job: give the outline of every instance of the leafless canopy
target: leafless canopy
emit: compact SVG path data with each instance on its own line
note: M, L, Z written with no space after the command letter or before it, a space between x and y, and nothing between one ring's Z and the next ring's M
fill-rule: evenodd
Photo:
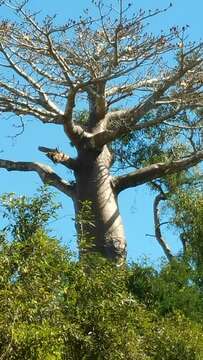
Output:
M69 20L65 25L55 25L55 18L48 17L42 22L38 22L39 14L27 11L27 0L23 3L13 0L3 0L0 5L15 15L16 21L2 20L0 24L0 113L12 113L22 117L32 116L44 123L55 124L63 127L66 134L78 151L82 148L101 151L103 147L128 134L148 130L161 125L167 129L172 128L187 130L190 138L190 150L184 158L178 157L164 162L154 163L113 179L112 184L117 192L190 167L200 162L203 158L203 151L200 144L197 148L191 138L195 128L202 129L202 116L193 116L203 105L203 61L202 54L203 44L187 41L188 26L180 28L173 26L168 32L155 35L148 31L147 22L169 9L144 11L140 10L134 14L130 3L125 7L125 1L115 1L115 6L106 6L99 0L93 1L98 13L92 18L88 12L77 20ZM51 168L38 163L14 162L0 159L0 167L10 170L36 171L44 181L49 182L70 196L74 197L74 185L70 184L57 176ZM56 149L48 149L43 146L38 149L45 152L50 159L74 170L79 166L76 160ZM88 103L88 107L83 120L77 113ZM182 121L181 116L188 111L192 120ZM147 117L148 113L154 116Z

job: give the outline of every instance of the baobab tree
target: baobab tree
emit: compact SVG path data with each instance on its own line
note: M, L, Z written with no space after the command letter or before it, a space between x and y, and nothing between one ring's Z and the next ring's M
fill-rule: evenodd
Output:
M38 15L27 10L27 2L19 4L16 0L2 1L0 6L5 6L17 16L16 21L2 20L0 24L0 114L13 113L24 122L28 116L32 116L43 123L63 127L65 135L78 152L74 159L57 148L47 148L45 144L39 144L39 151L44 152L53 163L63 165L74 172L75 182L62 179L50 166L37 162L29 162L0 159L0 167L12 171L35 171L43 182L55 187L66 195L73 201L76 214L76 225L79 240L84 233L91 240L87 250L101 253L107 258L122 261L126 254L126 240L117 200L119 193L129 188L149 183L159 186L157 182L171 175L185 171L201 162L203 155L200 139L201 131L201 117L198 110L203 104L202 84L203 80L203 72L202 43L187 42L188 25L180 28L173 26L168 32L155 35L147 31L147 21L162 14L168 9L133 12L131 4L125 5L125 1L115 2L115 6L106 6L100 1L92 1L99 14L92 18L88 13L77 20L69 20L65 25L57 25L54 18L46 17L43 22L38 21ZM88 204L89 217L87 221L81 221L81 212L84 208ZM160 198L157 198L155 209L156 214ZM116 174L112 169L121 171ZM157 231L157 236L161 239L161 235Z

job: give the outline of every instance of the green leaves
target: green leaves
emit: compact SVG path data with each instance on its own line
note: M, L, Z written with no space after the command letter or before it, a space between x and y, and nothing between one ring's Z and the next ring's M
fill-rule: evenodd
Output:
M10 240L5 233L1 235L0 250L0 358L7 360L60 360L71 359L142 360L192 360L200 359L203 340L203 302L201 290L193 280L194 270L186 263L179 261L163 266L159 273L152 268L135 264L120 267L96 255L83 257L79 262L73 261L70 252L56 240L47 235L45 229L48 218L47 210L51 204L47 193L43 208L37 195L32 199L12 197L5 205L6 214L15 214L8 233ZM23 233L12 230L23 223ZM33 222L39 226L34 232L29 231ZM85 214L89 216L89 203L83 209ZM27 220L23 222L23 213ZM38 219L36 214L40 214Z
M54 195L49 190L48 192L48 187L44 186L39 189L39 190L37 195L31 198L24 196L17 197L14 193L5 194L1 196L0 200L0 204L3 209L3 218L8 222L2 230L9 232L14 237L23 240L32 235L39 229L44 229L50 219L56 218L56 212L60 205L55 203L53 199Z
M177 190L175 194L170 198L170 204L173 210L173 215L172 219L174 224L180 233L180 237L186 248L186 252L185 255L190 258L193 264L200 273L201 275L203 272L203 246L202 242L203 236L203 201L202 188L198 184L195 186L191 184L188 189L181 189Z

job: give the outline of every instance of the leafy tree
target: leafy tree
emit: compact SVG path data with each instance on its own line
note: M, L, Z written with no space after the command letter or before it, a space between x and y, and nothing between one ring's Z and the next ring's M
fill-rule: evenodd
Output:
M52 124L63 127L65 134L77 151L77 157L73 159L58 149L39 146L39 150L43 152L54 162L73 170L75 181L70 183L56 174L50 166L36 162L15 161L0 159L0 167L12 171L35 171L43 182L54 186L72 199L75 207L79 240L83 234L88 234L91 241L88 251L96 251L111 259L123 261L126 253L126 243L122 221L119 211L117 198L120 193L128 188L144 184L187 169L199 163L203 158L203 152L200 141L201 115L196 110L202 107L202 43L187 42L187 25L181 28L174 26L166 32L157 35L146 31L146 22L167 10L134 11L132 5L119 0L118 9L106 7L101 1L93 1L98 13L95 19L86 10L86 14L78 20L69 20L65 25L57 25L54 18L47 17L40 23L37 14L26 9L27 2L19 4L16 0L1 1L1 4L18 16L16 22L3 19L0 24L0 52L1 56L0 101L0 113L12 113L23 119L27 116L32 116L45 124ZM85 201L90 204L92 221L80 222L80 213ZM111 169L123 169L117 176L112 176Z
M196 167L195 169L188 171L184 171L180 174L171 175L161 179L151 182L151 189L159 193L155 196L153 209L154 211L154 217L155 235L154 235L161 246L165 254L169 261L172 261L176 259L184 258L187 263L191 262L196 269L198 268L201 273L202 269L202 252L203 218L202 214L203 209L202 194L202 177L201 170ZM164 236L163 226L167 226L166 225L176 233L176 237L179 237L180 243L182 246L178 254L174 254L167 243L167 240Z
M33 198L20 198L3 195L4 205L2 209L9 223L10 218L15 219L1 234L0 251L0 358L6 360L70 360L74 359L139 360L197 360L202 358L203 330L203 312L202 295L197 286L191 283L191 272L184 263L176 262L163 266L160 274L151 268L135 264L120 267L100 257L87 254L78 262L74 262L69 251L56 240L46 234L45 228L53 213L47 210L53 205L52 194L43 189ZM30 220L23 222L22 213L26 216L28 211ZM22 232L16 231L20 223L24 227ZM42 204L41 197L46 199Z
M25 196L17 197L14 193L4 194L0 197L1 202L0 205L3 211L3 217L6 222L3 232L6 232L11 234L13 238L18 238L21 240L26 239L31 236L39 229L46 229L47 223L50 218L56 218L57 216L56 210L61 206L53 201L54 194L49 192L47 187L43 187L39 189L39 196L38 194L34 197L29 199Z
M198 186L194 186L184 190L179 189L170 199L170 204L173 211L172 216L172 222L175 226L177 230L178 229L183 246L183 251L182 253L185 258L197 271L196 276L197 274L196 281L202 289L203 259L203 246L202 242L203 236L203 205L202 186L198 184Z

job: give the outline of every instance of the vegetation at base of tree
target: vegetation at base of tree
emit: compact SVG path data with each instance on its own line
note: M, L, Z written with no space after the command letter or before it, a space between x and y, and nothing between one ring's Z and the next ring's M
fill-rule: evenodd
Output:
M57 215L52 195L46 188L40 190L39 194L30 199L9 194L2 197L2 213L6 221L1 232L0 253L0 359L9 360L70 360L80 359L89 360L98 359L115 360L119 359L136 360L194 360L203 358L203 303L202 288L196 279L197 271L190 257L184 259L180 257L162 265L160 272L147 265L135 263L121 266L98 256L84 255L80 261L75 261L70 251L46 230L51 217Z

